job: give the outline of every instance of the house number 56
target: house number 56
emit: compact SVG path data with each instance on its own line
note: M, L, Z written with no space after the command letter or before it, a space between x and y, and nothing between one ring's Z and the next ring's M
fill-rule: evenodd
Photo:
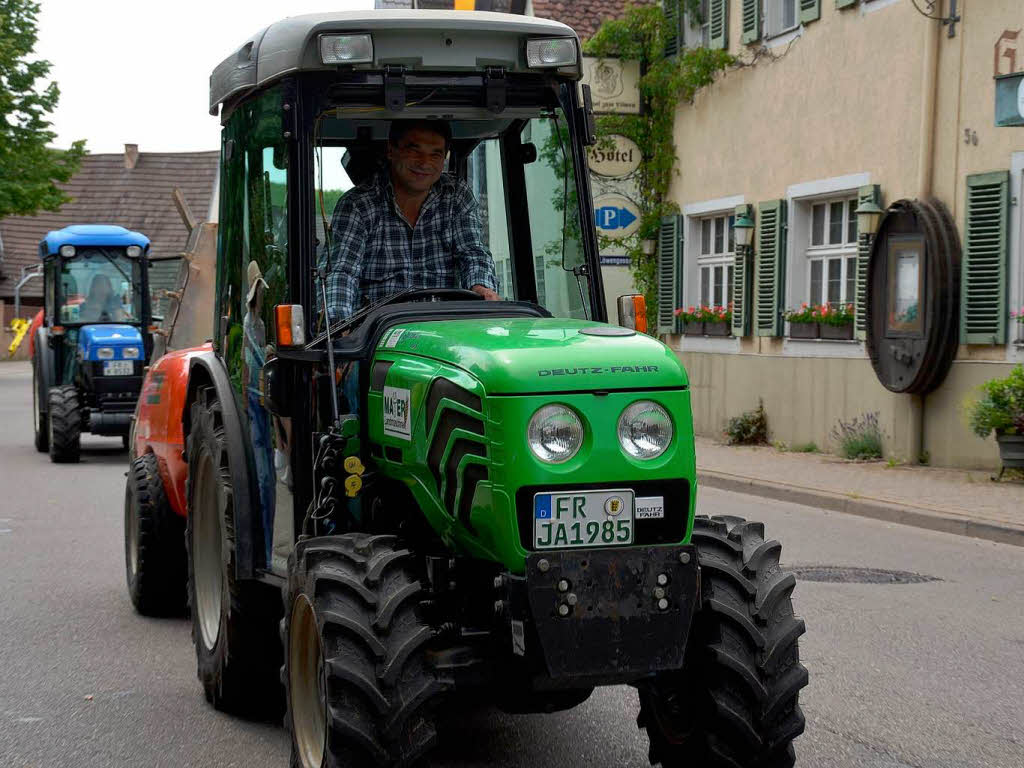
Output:
M964 130L964 143L967 145L971 145L978 146L978 136L976 131L966 128Z

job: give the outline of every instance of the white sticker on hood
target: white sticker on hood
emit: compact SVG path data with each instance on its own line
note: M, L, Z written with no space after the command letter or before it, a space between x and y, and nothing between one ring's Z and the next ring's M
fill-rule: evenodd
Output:
M635 499L635 519L660 519L664 518L664 496L657 497L639 497Z
M385 343L385 348L392 348L396 347L405 330L402 327L397 329L393 330L390 336Z
M383 420L384 434L390 436L397 437L407 440L411 440L411 432L410 428L411 422L410 407L411 403L410 390L406 389L385 386L383 390Z

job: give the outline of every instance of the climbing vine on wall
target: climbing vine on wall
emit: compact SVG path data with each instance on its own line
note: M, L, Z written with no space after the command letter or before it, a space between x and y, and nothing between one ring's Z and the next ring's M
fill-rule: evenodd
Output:
M636 286L646 297L650 327L654 327L657 308L656 253L644 253L643 241L656 239L662 217L676 212L678 207L667 199L669 186L676 169L676 153L673 139L675 112L680 101L692 101L698 90L712 83L716 74L739 62L725 50L687 47L674 57L664 57L666 38L673 32L659 4L629 8L622 19L606 21L583 47L588 55L640 60L642 76L639 85L645 113L639 115L606 115L597 117L598 137L620 134L632 139L641 149L643 159L637 173L638 204L641 211L641 223L636 234L620 242L629 255ZM687 12L699 18L699 0L684 0Z

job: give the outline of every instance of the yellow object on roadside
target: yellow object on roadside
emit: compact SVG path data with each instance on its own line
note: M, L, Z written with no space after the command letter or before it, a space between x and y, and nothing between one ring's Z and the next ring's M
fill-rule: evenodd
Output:
M16 318L12 320L11 327L14 333L14 337L9 346L8 356L13 357L24 338L31 324L30 320L21 318Z

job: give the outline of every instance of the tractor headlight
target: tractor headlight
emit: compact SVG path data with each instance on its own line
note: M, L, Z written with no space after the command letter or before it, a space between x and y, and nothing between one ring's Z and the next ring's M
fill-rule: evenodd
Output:
M526 52L527 66L531 68L551 68L575 65L577 61L576 43L574 38L540 38L526 41Z
M133 258L139 258L142 254L142 248L137 245L129 245L126 249L126 256Z
M59 254L61 257L68 258L75 256L76 250L73 245L62 245L59 249Z
M527 433L529 447L536 457L547 463L562 463L574 457L583 443L583 426L581 420L574 411L564 405L546 405L538 410L530 420Z
M368 34L324 34L319 37L321 59L324 64L333 64L338 65L347 64L370 63L374 61L372 36Z
M99 347L97 350L97 358L103 360L109 360L114 358L114 349L111 347Z
M618 436L621 447L629 456L639 459L653 459L663 454L672 441L673 429L671 418L665 408L652 401L645 400L633 403L624 410L618 421Z
M133 360L138 359L140 355L139 349L136 347L127 347L122 350L122 355L124 359Z

